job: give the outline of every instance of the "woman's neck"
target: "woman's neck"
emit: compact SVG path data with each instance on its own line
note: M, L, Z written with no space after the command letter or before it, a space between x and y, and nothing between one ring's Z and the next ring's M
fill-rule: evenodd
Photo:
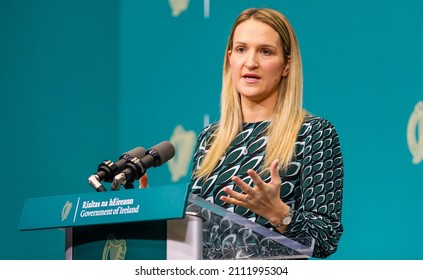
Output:
M243 122L246 122L250 123L268 120L270 120L272 116L275 102L273 101L267 100L264 102L256 103L249 100L241 100L242 112Z

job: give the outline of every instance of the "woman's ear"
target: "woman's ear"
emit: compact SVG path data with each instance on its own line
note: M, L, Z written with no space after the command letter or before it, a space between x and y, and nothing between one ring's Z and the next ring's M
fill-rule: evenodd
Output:
M286 64L284 68L282 73L282 77L286 77L289 73L290 67L290 61L291 57L289 56L287 56L287 59Z
M227 54L227 58L229 63L229 66L231 66L231 60L230 60L232 52L231 50L228 50Z

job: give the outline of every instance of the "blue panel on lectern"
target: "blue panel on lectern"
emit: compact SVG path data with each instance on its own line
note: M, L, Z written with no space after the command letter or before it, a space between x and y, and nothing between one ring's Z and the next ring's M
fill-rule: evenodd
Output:
M29 230L55 228L62 228L89 225L97 225L130 222L159 220L180 218L184 217L188 194L188 190L185 184L161 186L150 187L143 189L134 189L106 192L96 192L70 195L46 197L29 199L25 202L19 230Z

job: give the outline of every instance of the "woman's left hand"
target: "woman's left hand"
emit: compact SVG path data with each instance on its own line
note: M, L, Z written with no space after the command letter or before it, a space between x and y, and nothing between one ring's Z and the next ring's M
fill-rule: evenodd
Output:
M278 168L279 160L274 160L271 165L270 168L271 181L266 184L254 170L249 169L247 173L251 178L254 183L254 187L250 186L235 175L231 180L242 189L242 193L238 192L226 187L222 190L229 196L221 196L220 199L227 203L244 207L267 219L272 223L279 223L283 214L289 212L289 206L284 203L280 198L280 190L282 181L279 175Z

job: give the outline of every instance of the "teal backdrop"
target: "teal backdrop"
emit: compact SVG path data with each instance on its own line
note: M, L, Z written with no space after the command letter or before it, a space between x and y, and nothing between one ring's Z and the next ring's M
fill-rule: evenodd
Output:
M120 154L137 146L148 148L164 140L174 142L177 152L175 158L162 166L148 170L150 186L187 182L189 178L190 160L196 136L205 124L218 119L223 56L229 31L237 15L247 7L269 7L278 9L289 18L299 38L304 68L304 105L307 110L332 121L338 129L344 156L345 170L343 221L345 229L338 250L330 259L423 259L423 220L421 216L423 157L423 104L422 56L423 32L423 2L415 0L299 1L277 0L115 0L31 1L0 0L0 117L1 127L0 164L2 188L0 199L0 259L64 259L64 233L59 230L18 231L24 201L29 198L89 192L95 191L86 181L104 159L117 160Z

